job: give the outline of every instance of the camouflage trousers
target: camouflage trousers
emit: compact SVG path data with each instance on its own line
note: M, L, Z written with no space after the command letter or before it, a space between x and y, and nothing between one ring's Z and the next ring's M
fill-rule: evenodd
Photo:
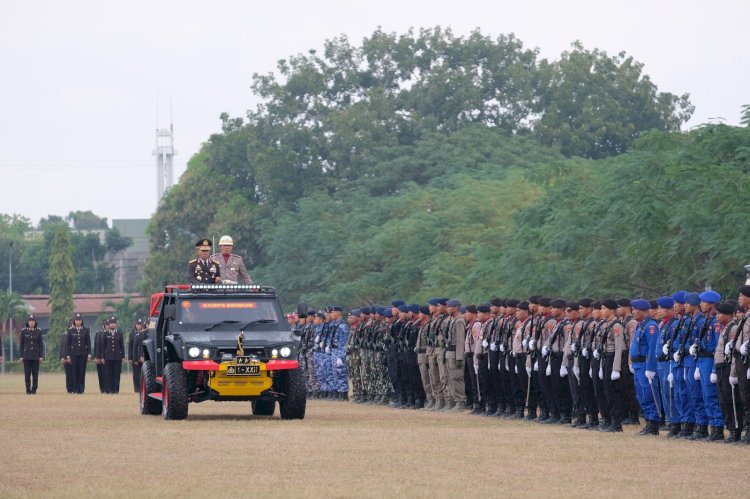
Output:
M370 352L369 361L368 377L369 379L369 387L368 394L379 396L386 395L390 392L390 384L388 376L387 358L384 352Z
M351 380L353 393L356 396L364 393L362 383L361 370L361 359L359 353L352 353L347 356L348 377Z
M320 386L318 381L317 376L314 357L315 353L311 350L308 350L305 355L305 371L307 390L310 395L319 391L320 391Z

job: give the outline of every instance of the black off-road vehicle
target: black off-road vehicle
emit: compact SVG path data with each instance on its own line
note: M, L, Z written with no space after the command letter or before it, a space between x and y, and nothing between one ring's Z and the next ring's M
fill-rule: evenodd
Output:
M189 402L218 401L250 401L253 415L273 416L277 400L282 419L304 419L306 404L306 387L302 371L297 360L300 339L293 335L284 319L274 288L260 285L169 285L164 292L152 296L148 338L143 343L144 362L141 373L140 408L142 414L162 414L165 419L186 419Z

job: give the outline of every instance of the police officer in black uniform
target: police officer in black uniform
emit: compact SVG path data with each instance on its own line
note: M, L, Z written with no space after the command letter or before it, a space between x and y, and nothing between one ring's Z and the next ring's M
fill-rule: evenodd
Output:
M196 244L198 258L188 261L188 279L191 284L210 284L221 283L220 270L219 264L210 260L212 243L209 239L201 239Z
M111 316L108 321L108 328L104 335L103 343L104 349L104 362L106 385L106 393L111 394L118 394L119 390L122 362L125 356L125 348L123 335L117 327L117 317Z
M143 320L139 318L136 322L133 331L129 334L128 345L128 361L132 366L132 373L133 377L134 391L138 394L140 387L140 383L141 365L140 361L142 341L141 336L145 328L145 325Z
M59 358L64 368L66 384L66 389L68 394L73 394L74 391L72 367L69 352L69 344L68 340L69 336L69 330L73 323L72 319L68 321L68 328L63 333L60 339L59 348Z
M108 326L109 319L105 319L100 330L96 332L94 339L94 356L96 365L99 388L101 393L106 393L107 389L107 384L105 367L104 362L104 339Z
M44 349L42 333L37 326L36 317L32 314L29 315L24 328L20 331L20 349L24 366L24 373L26 390L26 394L36 394L38 386L39 363L44 360Z
M73 382L72 383L73 393L79 394L83 394L85 390L85 378L87 362L91 359L91 346L90 329L83 326L83 319L80 313L76 313L72 321L72 325L68 330L66 337L67 345L68 362L71 366Z

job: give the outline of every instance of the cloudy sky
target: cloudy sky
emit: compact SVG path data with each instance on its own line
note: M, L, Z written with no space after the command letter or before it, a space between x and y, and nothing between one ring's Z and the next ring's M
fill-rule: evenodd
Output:
M576 40L611 53L624 50L645 64L645 71L662 91L690 94L697 111L687 127L722 118L729 124L738 124L741 105L750 103L750 56L746 27L750 12L748 0L686 1L528 0L524 2L379 0L374 2L332 1L202 1L184 0L72 1L8 0L0 8L0 173L1 177L0 213L19 213L35 222L49 214L65 215L74 210L89 210L109 218L147 218L156 210L156 176L153 152L156 126L168 126L171 101L177 151L176 177L184 171L187 161L219 126L219 114L224 111L239 117L258 103L249 88L252 74L274 72L276 60L321 46L324 40L345 33L354 44L380 26L386 31L404 32L410 27L450 26L456 34L466 34L477 27L490 36L513 32L529 47L538 47L543 57L556 58Z

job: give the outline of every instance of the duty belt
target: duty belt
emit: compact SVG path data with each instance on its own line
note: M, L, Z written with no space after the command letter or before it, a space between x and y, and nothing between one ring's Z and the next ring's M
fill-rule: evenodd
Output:
M447 346L446 348L446 352L447 351L455 352L456 350L456 346Z
M698 353L698 358L713 358L714 356L714 352L704 352L702 351Z
M631 361L634 363L639 363L646 362L647 360L647 356L640 356L632 357L631 355Z
M550 355L555 358L562 358L564 353L565 352L551 352Z
M605 352L601 354L602 359L603 358L614 358L615 354L615 352Z
M417 351L417 353L426 353L426 348L419 348Z

